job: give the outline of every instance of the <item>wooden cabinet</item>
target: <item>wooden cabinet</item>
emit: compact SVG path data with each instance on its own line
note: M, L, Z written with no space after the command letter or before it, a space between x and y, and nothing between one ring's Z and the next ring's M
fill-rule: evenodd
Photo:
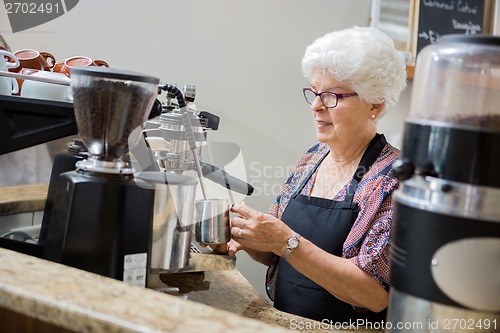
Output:
M33 317L29 317L7 309L0 307L0 332L32 333L71 333L75 332L64 328L59 327L52 324L41 321Z

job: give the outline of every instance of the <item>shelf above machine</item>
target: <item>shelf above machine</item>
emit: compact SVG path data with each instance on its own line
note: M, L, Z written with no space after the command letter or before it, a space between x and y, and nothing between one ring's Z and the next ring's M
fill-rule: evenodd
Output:
M0 95L0 155L54 140L78 133L74 111L73 104L68 102L36 99L14 96Z

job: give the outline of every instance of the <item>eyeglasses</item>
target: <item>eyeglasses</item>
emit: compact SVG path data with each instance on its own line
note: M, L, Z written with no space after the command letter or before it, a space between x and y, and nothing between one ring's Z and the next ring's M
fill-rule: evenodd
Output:
M316 92L309 88L303 88L303 92L305 99L307 103L312 105L318 95L322 103L322 104L328 108L336 108L339 99L348 97L357 96L358 94L354 92L352 93L337 93L326 91L320 93L316 93Z

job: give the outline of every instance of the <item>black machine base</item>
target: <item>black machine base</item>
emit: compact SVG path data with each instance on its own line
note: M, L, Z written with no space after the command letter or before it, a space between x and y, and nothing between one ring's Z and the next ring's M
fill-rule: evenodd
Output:
M47 235L44 244L44 258L49 260L138 285L145 283L146 269L149 265L149 252L151 241L152 228L151 224L154 204L154 190L140 187L134 182L133 178L121 175L96 175L75 171L61 174L56 188L50 221L46 229Z
M390 284L398 290L413 296L433 302L458 307L463 307L443 293L433 279L431 271L431 261L436 251L446 244L455 241L467 238L493 237L500 238L500 223L482 220L475 220L463 217L447 215L410 206L396 200L394 216L394 223L391 238Z

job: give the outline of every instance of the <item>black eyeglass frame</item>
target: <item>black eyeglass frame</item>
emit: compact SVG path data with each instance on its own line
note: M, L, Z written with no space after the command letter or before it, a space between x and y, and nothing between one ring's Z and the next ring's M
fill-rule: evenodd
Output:
M310 102L307 97L306 94L307 91L312 92L315 96L315 98L319 96L322 103L325 107L330 108L335 108L338 104L339 99L345 98L348 97L358 96L359 95L355 92L349 93L337 93L329 91L325 91L320 93L316 93L315 91L310 88L303 88L303 94L305 99L307 103L311 105L314 101L314 100ZM336 95L336 101L334 106L331 106L327 105L323 99L324 94Z

